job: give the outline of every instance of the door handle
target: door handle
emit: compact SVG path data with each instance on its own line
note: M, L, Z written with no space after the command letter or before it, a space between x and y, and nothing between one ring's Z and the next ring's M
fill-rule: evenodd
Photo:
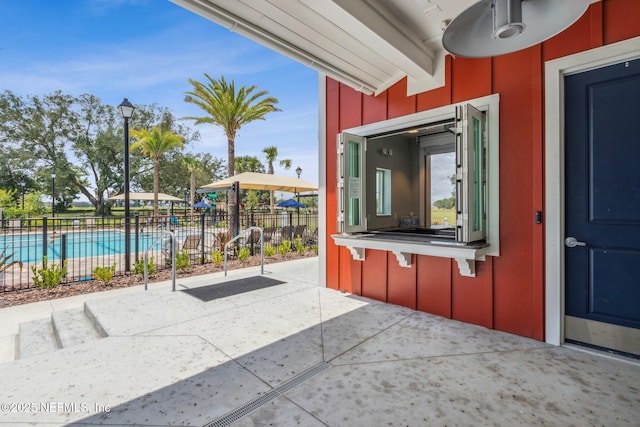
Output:
M567 237L565 240L565 245L570 248L572 248L578 246L586 246L586 243L584 242L579 241L574 237Z

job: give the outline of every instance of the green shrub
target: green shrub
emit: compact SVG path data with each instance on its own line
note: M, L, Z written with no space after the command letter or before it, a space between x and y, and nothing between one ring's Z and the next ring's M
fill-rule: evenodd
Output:
M250 258L251 254L251 252L249 248L247 247L243 247L239 250L238 255L238 260L242 262L246 261Z
M218 265L222 264L224 260L224 256L221 250L220 249L216 249L214 250L213 250L211 255L212 261L214 265Z
M138 261L134 262L133 267L133 273L143 275L144 273L144 258L140 258ZM152 256L151 256L148 261L148 274L151 275L155 273L156 271L156 265L154 261L154 257Z
M111 266L96 267L93 271L93 277L98 280L102 281L105 286L110 282L115 273L116 264L115 263Z
M283 240L279 246L278 247L278 253L284 256L292 251L292 245L291 241L287 240Z
M318 250L319 252L318 245L316 244L312 246L312 249L317 256L318 254Z
M304 254L308 248L308 247L303 244L302 239L300 236L296 238L295 245L295 249L300 255Z
M181 270L183 270L191 268L191 262L189 253L184 251L179 253L176 256L176 269Z
M66 262L65 260L61 267L59 264L52 264L49 266L46 255L43 259L43 266L40 270L34 265L31 267L33 274L32 278L36 286L40 288L49 289L54 288L60 284L62 280L66 275Z
M269 246L264 246L264 250L263 248L264 254L265 256L270 257L275 256L277 252L277 249L272 245L267 245Z

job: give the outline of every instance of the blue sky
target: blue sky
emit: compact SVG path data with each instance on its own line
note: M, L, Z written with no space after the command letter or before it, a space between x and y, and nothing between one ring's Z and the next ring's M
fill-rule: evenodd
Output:
M204 72L216 77L222 75L240 85L255 85L279 99L281 112L269 114L266 120L252 123L241 129L236 141L236 155L254 155L266 164L262 148L273 145L278 147L280 159L292 159L292 170L285 171L276 166L276 174L295 176L294 169L299 166L303 169L302 178L318 183L317 124L318 76L317 72L165 0L0 0L0 91L10 90L19 95L46 95L58 90L73 95L88 93L100 97L103 102L117 106L125 96L134 104L157 104L171 109L176 117L203 114L198 108L183 101L184 92L191 89L187 79L204 80ZM222 129L208 125L193 126L192 122L185 123L201 133L202 140L187 149L192 152L206 152L227 160L227 142Z

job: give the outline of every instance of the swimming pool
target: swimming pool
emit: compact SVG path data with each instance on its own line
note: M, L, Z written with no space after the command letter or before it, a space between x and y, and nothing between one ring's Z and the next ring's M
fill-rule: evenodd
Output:
M66 258L68 259L120 254L124 254L125 239L123 231L113 230L93 231L89 232L77 231L65 233L66 237ZM30 234L14 235L8 234L0 235L0 253L4 252L5 256L13 254L12 260L18 260L24 263L42 261L44 244L42 234ZM152 242L160 236L160 233L149 232L137 235L132 233L130 242L130 251L134 253L136 237L138 240L139 250L142 254ZM63 239L59 233L55 239L48 234L46 247L48 260L53 261L61 259Z

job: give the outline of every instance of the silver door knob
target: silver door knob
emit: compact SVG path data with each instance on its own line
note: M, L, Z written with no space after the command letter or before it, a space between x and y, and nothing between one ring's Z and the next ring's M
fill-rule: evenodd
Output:
M576 241L578 240L574 237L567 237L565 240L565 245L570 248L572 248L578 246L586 246L586 243L584 242Z

